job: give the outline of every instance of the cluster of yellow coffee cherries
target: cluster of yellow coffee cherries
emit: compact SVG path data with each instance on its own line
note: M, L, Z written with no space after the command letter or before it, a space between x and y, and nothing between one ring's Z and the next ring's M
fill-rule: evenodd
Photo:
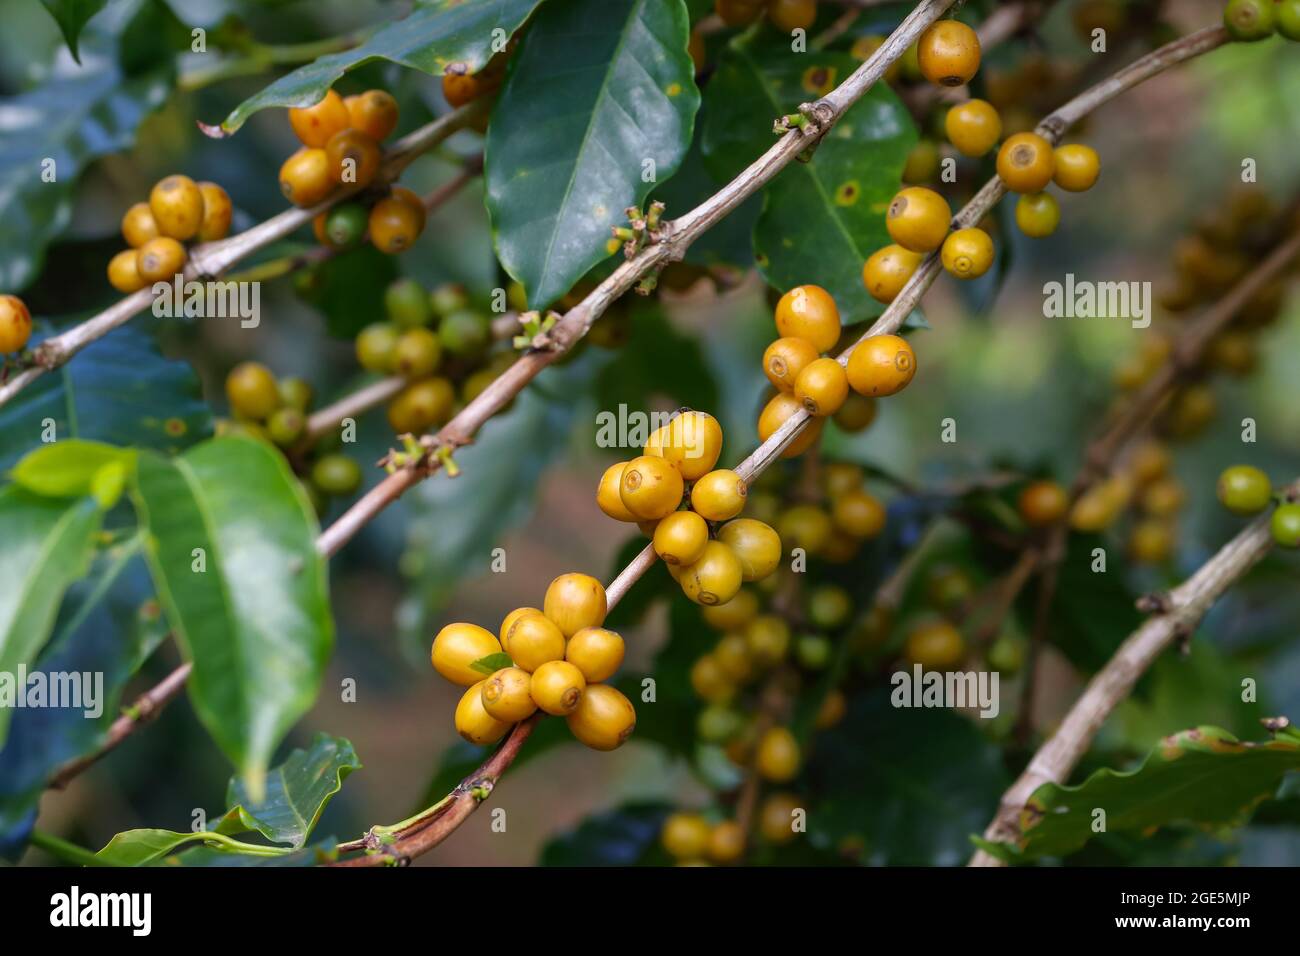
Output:
M808 284L790 289L777 303L774 318L779 337L766 348L762 361L764 373L777 390L762 410L756 427L760 441L767 441L790 417L803 410L814 417L812 422L781 454L787 458L798 456L819 440L826 417L835 416L853 432L869 425L874 416L874 398L895 394L908 384L916 372L915 353L903 337L888 334L868 337L854 348L845 364L824 355L838 344L842 329L838 309L831 295L819 286ZM850 404L850 388L858 395Z
M701 605L722 605L734 598L744 582L762 580L776 569L782 554L781 541L775 530L762 521L737 517L746 505L748 482L732 469L714 469L722 450L723 432L716 418L701 411L684 410L650 434L640 457L611 465L601 477L596 496L598 507L615 520L635 523L652 538L655 551L689 599ZM720 525L712 536L711 525Z
M892 199L885 222L893 243L874 252L864 264L862 278L866 290L881 303L891 303L907 284L926 255L938 250L943 268L958 279L968 280L983 276L993 264L994 248L990 233L978 226L950 230L953 215L945 197L923 186L906 186ZM1014 215L1018 226L1028 237L1043 238L1055 232L1061 213L1056 199L1044 190L1051 182L1070 193L1087 190L1096 182L1100 171L1099 155L1087 145L1071 144L1056 148L1035 132L1018 132L1006 138L997 152L997 174L1009 190L1020 194ZM957 21L944 19L929 27L917 43L919 67L929 81L945 86L966 84L980 68L980 44L973 29ZM951 107L945 118L945 131L952 145L963 155L974 158L987 154L1002 138L1003 124L997 108L985 100L971 99Z
M396 128L400 114L394 97L382 90L374 89L344 98L331 89L314 105L288 110L290 125L303 146L283 163L278 176L283 195L298 208L314 207L342 187L361 192L375 182L381 171L383 159L382 143ZM411 247L425 227L426 209L419 196L403 186L391 185L381 194L362 194L356 199L338 203L313 219L313 232L321 243L335 249L348 249L367 239L381 252L395 255Z
M602 626L608 610L605 588L594 577L576 572L560 575L548 585L542 609L520 607L504 617L498 635L471 623L454 623L442 628L433 642L431 656L434 668L450 682L467 688L455 710L456 731L469 742L485 746L500 740L512 726L539 711L564 718L575 737L588 747L603 751L615 750L632 734L636 721L635 709L625 695L605 682L615 674L625 655L622 636Z
M183 270L187 257L185 241L208 242L224 238L229 232L232 216L232 203L225 189L212 182L196 182L185 175L166 176L152 187L148 202L133 203L121 220L121 233L130 248L114 256L108 264L107 273L111 285L120 292L129 294L159 281L170 281Z

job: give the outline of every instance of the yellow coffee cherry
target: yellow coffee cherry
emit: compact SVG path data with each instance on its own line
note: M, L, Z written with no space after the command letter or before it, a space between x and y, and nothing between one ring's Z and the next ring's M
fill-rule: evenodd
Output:
M709 539L709 528L704 518L692 511L677 511L663 518L654 529L653 542L655 551L667 564L685 566L693 563L700 558Z
M1129 460L1129 464L1134 480L1141 484L1152 482L1168 473L1172 462L1172 457L1167 447L1158 441L1149 440L1135 448Z
M197 184L203 197L204 205L203 218L196 238L201 242L217 241L226 237L229 231L233 215L233 207L228 193L218 184L208 181L204 181Z
M303 147L286 159L280 170L279 179L282 194L294 205L300 208L311 207L325 199L336 186L330 176L328 157L323 149Z
M703 608L701 614L711 628L721 631L740 629L746 626L758 613L759 603L756 595L751 590L741 590L729 601L722 604Z
M759 740L755 758L755 766L760 776L767 781L778 783L788 782L798 774L801 762L801 753L799 745L792 732L787 727L770 727Z
M503 650L505 646L507 637L511 628L518 619L526 615L533 614L542 615L542 610L531 607L520 607L511 611L503 620L498 633L498 638Z
M875 420L877 409L875 400L852 391L846 398L845 402L833 418L837 426L842 430L851 434L863 431L869 427Z
M666 459L647 455L629 461L624 470L620 482L620 497L627 510L641 520L650 520L662 518L675 511L681 502L684 490L684 483L682 473Z
M399 107L392 95L383 90L373 89L360 94L345 97L343 101L349 115L349 124L352 128L365 132L377 142L382 142L395 130L399 119Z
M775 312L775 324L780 336L805 338L821 353L831 350L838 341L841 333L841 323L838 309L832 296L824 288L809 284L795 287L784 294L778 302Z
M483 685L487 681L480 680L465 691L456 708L454 721L456 729L460 736L470 743L482 746L490 745L498 741L509 731L511 723L493 718L484 708L482 691Z
M351 116L347 106L339 95L330 89L322 99L312 106L289 109L289 118L292 129L304 146L311 147L324 147L331 137L351 126Z
M1060 216L1059 205L1054 197L1047 193L1033 193L1020 196L1015 207L1015 216L1017 225L1024 234L1032 238L1044 238L1054 233L1059 224Z
M802 801L792 794L780 792L770 795L763 803L759 813L758 830L764 840L775 845L783 845L789 843L798 835L795 829L796 814L802 807Z
M588 686L583 694L576 710L567 717L568 726L575 737L590 748L602 751L611 751L620 746L634 731L636 720L635 710L631 702L619 691L607 684L594 684Z
M921 138L908 153L901 175L902 182L908 184L920 184L932 181L938 173L940 158L938 146L933 140Z
M754 666L747 642L742 633L731 633L723 636L714 648L710 655L719 669L728 680L741 684L748 682L754 675Z
M30 339L32 328L31 314L25 302L17 296L5 294L0 296L0 355L16 353L22 350Z
M518 667L500 669L481 685L483 707L487 714L498 721L510 724L517 723L532 715L538 707L530 694L531 678L528 672Z
M431 653L432 664L439 674L451 682L465 686L474 685L484 680L485 674L471 666L475 661L503 651L496 637L484 628L468 623L454 623L441 628L433 643Z
M733 863L743 858L746 842L746 835L742 827L734 821L723 821L714 826L710 834L707 855L712 862L723 864Z
M586 681L581 671L575 665L563 660L552 660L539 666L532 676L530 683L530 692L535 703L544 712L557 716L567 716L576 710L587 687Z
M776 29L788 34L798 29L807 30L815 23L817 11L817 0L767 0L767 15L770 22Z
M420 197L405 187L393 186L387 199L382 199L371 208L368 223L369 234L372 245L381 252L390 255L400 254L411 247L422 233L426 222L427 211Z
M778 519L777 530L782 541L790 548L801 548L812 556L819 553L829 539L832 531L832 522L830 516L819 506L805 503L791 506Z
M848 462L828 462L823 466L821 478L823 486L828 497L833 500L840 495L850 491L858 489L862 486L865 476L862 468L858 465Z
M984 230L977 228L964 228L953 232L945 239L941 252L941 261L946 271L959 279L974 279L986 273L993 263L994 249L992 239Z
M667 424L654 432L645 446L643 455L662 458L674 465L686 481L693 481L712 470L719 457L723 441L722 429L716 418L703 412L688 410L676 416Z
M916 370L916 356L909 343L900 336L887 334L868 337L856 345L850 355L846 371L850 387L860 394L870 397L880 397L894 394L906 387L912 379Z
M825 417L836 413L847 398L849 387L845 369L836 360L829 358L820 358L809 364L800 374L795 386L794 395L809 413L818 417Z
M718 541L709 541L699 559L690 565L684 566L679 581L684 594L695 603L708 606L727 603L736 595L742 583L742 569L738 558L726 544Z
M701 815L690 813L674 813L666 819L660 834L661 843L670 856L683 861L694 861L703 858L707 851L712 827Z
M886 524L886 509L879 500L868 492L859 488L846 491L833 500L831 516L834 527L855 538L873 538L880 534Z
M765 350L762 361L764 373L773 385L784 392L792 392L798 375L809 364L818 358L818 352L815 346L806 339L795 337L783 337L775 340Z
M1155 518L1148 518L1139 522L1133 527L1129 543L1129 555L1137 563L1156 564L1163 563L1169 560L1173 553L1176 541L1176 537L1173 525L1165 519Z
M577 667L589 684L605 681L616 673L624 658L625 646L623 638L616 632L600 627L587 627L575 633L566 645L565 660Z
M997 173L1009 190L1018 193L1040 193L1052 180L1055 170L1055 157L1051 144L1045 139L1033 132L1021 132L1008 137L999 150L996 163Z
M1033 528L1043 528L1054 524L1065 516L1069 507L1069 495L1066 489L1057 482L1049 480L1039 480L1030 483L1023 488L1018 497L1018 510L1025 523Z
M1185 488L1177 478L1172 476L1165 476L1150 483L1143 491L1140 498L1140 503L1143 511L1150 516L1158 518L1171 518L1185 506L1187 497Z
M130 207L124 215L121 221L121 231L124 239L132 248L138 248L148 241L157 237L161 234L152 213L150 204L146 202L137 202Z
M608 608L605 590L599 581L586 574L571 572L556 577L548 587L544 601L544 613L560 630L567 639L586 627L598 627L603 624Z
M969 157L983 156L997 143L1002 131L1001 119L996 108L983 99L972 99L951 107L945 117L945 131L949 140L958 151Z
M603 474L598 487L596 499L598 506L606 515L617 520L627 522L635 522L639 520L623 503L620 491L623 472L628 462L618 462L608 467Z
M906 187L894 196L887 211L886 226L895 243L915 253L928 253L940 247L949 231L952 215L947 201L938 193L925 187Z
M904 654L909 663L920 664L925 670L949 670L960 664L965 654L964 641L960 632L951 624L945 621L924 622L912 629L907 636L904 647Z
M791 635L789 626L784 619L772 614L761 614L752 619L744 630L744 634L752 659L760 668L773 666L783 661L788 651Z
M138 254L136 249L129 249L118 253L110 260L107 271L109 282L118 291L125 294L132 293L144 287L147 282L139 275L138 266Z
M723 469L704 474L694 485L691 494L691 505L695 512L708 521L723 521L733 517L743 510L748 490L747 483L734 471Z
M335 134L325 145L329 174L333 183L361 188L369 185L379 173L382 160L382 152L376 140L360 130L348 129Z
M534 672L544 663L563 659L565 654L565 638L558 626L544 614L521 614L513 621L502 642L502 647L518 667L528 672Z
M170 281L183 270L186 259L185 247L178 240L164 236L160 236L147 242L136 251L137 261L136 268L138 276L147 284L162 281Z
M794 414L805 411L801 402L791 394L779 392L769 400L760 414L757 426L758 439L764 443ZM781 454L781 458L793 458L807 450L820 438L825 419L813 418Z
M391 401L387 409L387 418L395 434L409 434L419 435L433 427L445 424L451 416L455 400L454 388L447 379L439 377L411 383Z
M189 177L181 175L172 175L160 180L150 192L149 207L160 235L178 240L189 240L197 234L204 218L204 197L198 185Z
M883 247L872 254L864 264L862 275L863 284L870 295L878 301L886 304L893 301L911 279L924 257L922 253L914 252L894 243Z
M1100 162L1097 152L1090 147L1080 144L1069 144L1057 148L1054 152L1055 169L1053 180L1059 188L1072 192L1079 192L1089 190L1099 178Z
M955 20L946 19L935 22L917 39L917 58L921 72L929 81L938 85L951 87L963 85L973 78L979 68L981 56L980 41L975 31L965 24Z
M782 543L777 531L763 522L748 518L738 518L723 525L718 532L718 540L729 547L740 563L742 580L748 582L762 580L774 572L782 557Z
M733 697L736 691L736 686L723 669L716 657L711 654L706 654L696 659L691 669L689 677L693 691L700 698L711 703L725 703Z

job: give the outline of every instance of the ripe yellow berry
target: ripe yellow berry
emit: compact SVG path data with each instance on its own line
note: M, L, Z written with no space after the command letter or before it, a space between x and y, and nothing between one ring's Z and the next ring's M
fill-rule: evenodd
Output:
M722 821L712 828L706 853L711 861L722 864L734 863L742 858L745 850L746 836L743 828L734 821Z
M676 416L666 425L656 430L650 437L643 451L644 455L663 458L675 467L686 481L696 480L713 469L720 455L723 439L722 429L716 418L704 412L687 410Z
M781 845L791 842L797 834L795 827L796 814L802 807L802 801L790 793L774 793L765 800L760 811L758 823L759 834L768 842L777 845Z
M519 667L507 667L499 670L481 685L482 705L488 715L499 721L511 724L521 721L532 715L538 707L530 695L531 679L529 673Z
M1168 472L1172 462L1172 457L1167 447L1158 441L1149 440L1135 448L1131 455L1128 463L1134 480L1141 484L1149 483L1163 476Z
M758 613L758 599L752 591L742 589L732 600L723 604L703 608L701 614L710 627L720 631L735 630L745 627Z
M475 661L503 651L496 637L484 628L468 623L454 623L443 627L435 638L431 651L432 664L439 674L453 683L469 686L484 680L487 675L471 666Z
M748 490L747 484L735 471L720 469L709 473L696 480L691 493L691 505L695 512L708 521L723 521L733 517L743 510Z
M870 295L878 301L884 303L892 302L907 284L924 258L923 254L909 250L895 243L883 247L872 254L864 263L862 277L864 286Z
M702 699L711 703L725 703L733 697L736 691L735 684L722 667L718 659L713 654L706 654L696 659L691 668L689 677L693 692Z
M1069 144L1057 148L1054 152L1055 170L1053 180L1060 188L1072 192L1079 192L1089 190L1098 179L1100 171L1100 160L1096 151L1088 146L1080 144Z
M136 251L137 259L136 267L139 278L147 284L170 279L183 270L186 258L185 248L178 240L169 237L161 236L147 242Z
M344 103L349 115L349 125L354 129L364 132L376 142L382 142L395 130L399 117L399 109L396 100L388 93L382 90L373 89L363 93L344 98Z
M960 664L965 654L964 641L959 631L951 624L945 621L933 621L917 626L909 632L904 645L904 655L911 664L920 664L926 670L948 670Z
M499 642L504 650L506 643L506 638L511 628L518 619L526 615L533 614L542 615L542 610L531 607L521 607L513 610L504 618L500 627L498 634Z
M791 636L789 625L782 618L769 614L757 615L745 628L744 635L753 661L760 667L774 666L784 659L788 651Z
M911 186L898 191L887 210L886 223L887 229L894 242L912 252L927 253L939 248L948 233L952 217L949 205L941 195L925 187Z
M874 496L862 489L853 489L844 492L834 499L832 506L832 522L837 529L855 538L873 538L883 530L886 520L886 510L882 503Z
M1002 132L1001 119L996 108L983 99L972 99L950 108L945 118L945 131L949 140L958 151L969 157L978 157L987 153L996 143Z
M189 240L197 234L204 218L204 200L202 192L193 180L184 175L171 175L158 182L150 193L149 206L160 235L179 240Z
M994 255L992 239L984 230L977 228L964 228L952 232L944 241L941 253L941 261L946 271L960 279L974 279L986 273L992 264Z
M757 430L760 441L765 442L794 414L805 411L801 402L791 394L781 392L772 397L761 412L757 425ZM796 438L782 453L782 458L793 458L810 448L820 437L824 419L813 418Z
M684 861L693 861L703 858L707 850L712 827L701 815L687 813L677 813L668 817L663 826L660 837L664 849L674 858Z
M808 30L816 20L817 8L816 0L768 0L767 11L768 18L772 25L782 32L791 33L797 29Z
M565 652L565 638L556 624L541 613L521 614L513 621L502 642L502 647L518 667L529 672L534 672L545 663L563 659Z
M782 541L776 530L762 521L748 518L739 518L728 522L718 532L718 540L729 547L740 564L742 580L748 582L761 580L773 573L780 561L782 554Z
M553 660L543 664L533 673L530 685L530 691L534 701L542 711L557 716L567 716L576 710L587 687L586 681L580 669L565 660Z
M543 608L545 616L554 622L567 639L586 627L598 627L603 624L608 608L605 590L599 581L586 574L571 572L559 576L552 581L546 592Z
M418 209L409 202L395 197L379 200L372 208L368 222L369 233L372 244L382 252L392 255L398 254L410 248L419 237L423 230L425 215L422 204Z
M511 724L493 717L484 707L483 696L483 686L487 681L480 680L472 685L465 691L456 708L454 722L458 734L470 743L482 746L489 745L501 739L510 728Z
M980 64L981 52L979 38L972 28L956 20L940 20L931 25L917 40L917 57L921 72L932 83L950 87L964 85L977 73Z
M382 156L378 142L364 132L353 129L346 129L335 134L327 143L325 149L328 162L328 171L333 183L361 187L369 185L379 172Z
M1024 194L1018 200L1015 209L1015 216L1018 227L1026 235L1032 238L1043 238L1052 234L1059 224L1060 214L1059 206L1055 198L1047 193Z
M280 170L279 179L282 194L294 205L301 208L313 206L325 199L336 186L329 173L329 161L324 149L304 147L293 154L285 161Z
M472 74L461 64L451 64L444 73L441 82L444 96L451 107L458 108L496 90L498 83L480 74Z
M754 676L754 666L747 642L742 633L731 633L723 636L714 648L710 655L716 663L718 667L728 679L738 684L744 684Z
M619 462L609 466L603 474L598 487L596 498L598 506L606 515L619 521L632 522L639 520L622 502L620 491L622 475L627 462Z
M656 527L653 536L653 544L656 553L669 565L690 565L700 558L709 539L709 530L705 519L693 511L677 511L663 518Z
M805 339L812 343L819 353L828 351L834 347L841 334L841 324L838 309L831 295L821 287L814 285L800 285L786 292L778 302L775 312L775 322L778 334L784 337L796 337Z
M800 769L801 753L798 743L789 729L784 727L772 727L760 738L756 752L755 765L760 776L766 780L778 783L787 782L795 777Z
M587 687L583 694L576 710L567 717L568 726L576 738L589 747L602 751L611 751L620 746L635 731L636 715L632 703L619 691L607 684L595 684Z
M1172 556L1176 538L1173 525L1166 520L1157 518L1148 518L1139 522L1133 527L1129 543L1129 552L1132 559L1139 563L1156 564L1165 562Z
M763 0L715 0L715 12L726 26L744 26L754 22L762 16L763 10Z
M138 266L138 254L136 249L129 249L118 253L110 260L107 271L109 282L117 291L127 294L137 291L146 285L145 280L139 275Z
M1040 193L1051 181L1055 171L1055 157L1050 142L1033 132L1020 132L1007 138L998 152L996 164L997 173L1010 191L1020 193Z
M823 468L822 477L822 482L828 497L833 500L840 495L861 487L865 476L862 468L858 465L848 462L827 462Z
M624 469L620 484L621 500L628 511L642 520L650 520L662 518L676 510L682 499L684 488L683 478L679 470L664 458L644 455L629 462Z
M1186 491L1181 482L1174 476L1167 476L1150 483L1142 492L1140 502L1143 511L1153 517L1171 518L1184 507L1187 498Z
M146 202L139 202L132 205L124 215L121 221L121 231L124 239L132 248L137 248L161 234L152 213L150 204Z
M351 123L351 117L348 108L338 94L331 89L320 101L309 107L295 108L289 109L289 120L295 134L306 147L321 148L337 133L348 128Z
M815 346L806 339L795 337L783 337L775 340L765 350L762 361L764 373L773 385L784 392L793 392L795 382L800 372L809 364L818 358L818 352Z
M446 378L437 377L413 383L397 395L387 408L388 421L396 434L421 434L436 425L442 425L450 418L455 400L455 394L450 382Z
M738 558L726 544L715 540L707 543L698 561L683 567L678 580L685 595L695 603L708 606L727 603L736 595L742 583L742 569Z
M1048 480L1033 481L1021 491L1018 500L1018 509L1023 520L1031 527L1046 527L1064 518L1069 506L1069 496L1066 490L1058 483Z
M228 236L233 214L233 207L228 193L218 184L208 181L204 181L197 184L204 200L203 218L196 237L201 242L217 241Z
M841 430L851 434L861 432L870 426L875 420L877 408L875 400L852 392L846 398L845 403L835 415L834 420L836 424Z
M819 358L808 365L800 374L795 385L794 396L811 415L823 417L835 414L843 404L849 392L847 376L844 368L833 358Z
M900 336L887 334L868 337L857 345L850 355L846 371L849 384L857 393L870 397L892 396L910 383L916 371L916 357L909 343Z
M0 294L0 354L16 353L23 349L29 340L32 329L32 320L26 304L17 296Z
M615 674L624 659L625 645L619 633L600 627L587 627L577 632L566 644L565 660L577 667L588 683L598 683L606 680Z

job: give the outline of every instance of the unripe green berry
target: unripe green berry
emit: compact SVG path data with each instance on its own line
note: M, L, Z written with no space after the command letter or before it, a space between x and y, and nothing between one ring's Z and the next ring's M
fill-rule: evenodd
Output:
M301 412L306 413L311 407L314 397L314 390L311 385L302 378L294 377L287 377L280 380L279 387L282 401L285 406L296 409Z
M452 354L459 357L473 357L481 353L491 341L491 321L484 315L468 310L459 310L446 316L439 327L439 335L445 348Z
M359 203L344 203L333 208L326 215L324 230L330 245L337 249L347 249L360 243L365 236L368 223L368 211L365 206Z
M438 368L442 357L442 347L438 336L430 329L417 327L409 329L401 334L393 349L392 370L397 374L409 379L417 379L429 376Z
M1224 8L1223 17L1224 26L1233 40L1249 42L1265 39L1274 32L1274 0L1230 0Z
M394 366L396 348L401 332L391 323L375 323L361 330L357 337L355 345L358 362L366 370L382 374L389 374Z
M804 634L797 638L794 649L796 659L800 665L809 670L822 670L829 664L832 651L832 644L825 636L813 634Z
M469 299L464 287L455 283L445 283L433 289L429 294L428 299L430 307L436 315L444 318L467 308L469 304Z
M817 627L832 630L841 626L848 620L853 608L852 599L844 589L834 585L828 584L817 587L810 596L808 613L810 621Z
M1221 503L1235 514L1244 515L1256 514L1267 507L1272 497L1272 485L1265 473L1256 467L1247 465L1240 465L1227 468L1221 473L1216 486L1217 495Z
M361 484L362 476L360 466L354 459L342 454L331 454L322 457L314 464L311 473L312 482L323 492L332 496L345 496L354 493Z
M284 407L279 409L270 416L266 424L266 429L271 439L277 446L288 447L296 444L303 434L306 422L303 413L296 408Z
M384 299L386 310L389 320L401 328L411 328L428 325L433 320L433 313L428 294L419 282L409 277L393 281L386 289Z
M1286 503L1279 506L1273 513L1270 526L1272 536L1276 544L1282 547L1291 549L1300 547L1300 503Z
M719 744L724 743L738 735L744 726L744 718L728 706L720 704L712 704L701 711L696 724L697 735L705 742Z

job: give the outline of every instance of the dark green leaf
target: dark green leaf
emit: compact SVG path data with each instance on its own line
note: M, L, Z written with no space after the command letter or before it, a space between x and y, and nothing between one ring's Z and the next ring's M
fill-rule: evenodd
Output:
M78 40L82 29L89 20L105 6L106 0L41 0L42 4L57 22L73 57L76 62L81 63L78 48Z
M324 561L316 549L317 522L303 491L280 452L250 438L226 437L203 442L172 461L150 453L140 455L135 498L140 519L150 534L150 565L168 619L194 668L188 694L201 721L233 762L255 799L262 799L270 756L288 729L313 703L333 637Z
M1096 810L1104 810L1106 832L1141 832L1176 823L1189 823L1204 827L1240 825L1260 803L1273 795L1286 774L1300 767L1300 734L1285 731L1266 743L1242 742L1222 728L1202 726L1164 738L1137 768L1128 772L1101 768L1078 786L1044 785L1033 792L1020 816L1021 834L1016 845L1004 844L993 848L1004 858L1017 861L1072 853L1095 836Z
M634 740L659 744L673 754L689 759L695 756L695 723L703 705L691 690L690 670L702 652L716 641L716 635L705 623L698 607L685 598L678 588L669 609L669 639L655 657L651 676L655 680L655 701L643 700L642 675L626 674L617 681L617 686L634 704L638 715ZM661 575L672 583L666 571L657 564L649 573Z
M305 299L324 313L329 334L339 338L352 339L366 326L382 319L384 312L384 291L399 273L394 257L378 251L373 245L367 244L332 258L312 269L299 287Z
M318 733L307 750L295 749L284 762L268 774L266 799L255 801L238 778L232 779L228 787L227 804L230 808L216 829L220 832L231 834L255 830L274 843L286 843L296 848L304 847L321 814L349 774L362 766L349 740Z
M466 742L457 742L444 752L417 808L413 808L413 813L426 808L445 797L459 784L478 769L494 748L473 745ZM517 772L520 767L548 753L557 747L575 742L564 720L543 719L537 726L513 763L511 772Z
M634 803L587 818L576 828L551 840L543 847L540 862L542 866L573 867L651 865L668 865L671 861L659 844L659 833L665 819L673 809L664 803Z
M10 720L15 712L14 699L24 688L17 687L20 671L28 667L49 638L60 603L68 587L85 573L93 551L93 539L100 526L102 514L93 498L68 501L45 499L11 485L0 490L0 678L0 746L4 745Z
M149 335L126 325L89 346L59 370L40 377L0 410L0 470L9 471L26 452L46 441L80 438L115 445L174 453L212 434L212 414L202 400L199 381L188 364L163 358Z
M1106 572L1092 571L1093 548L1102 546L1101 539L1091 535L1071 535L1067 556L1062 564L1048 632L1049 639L1060 648L1075 665L1087 671L1095 671L1105 664L1123 639L1141 624L1142 618L1135 606L1136 597L1125 584L1122 555L1112 548L1106 549ZM1036 589L1028 589L1021 602L1022 609L1031 614L1037 595Z
M654 179L666 179L680 165L689 144L699 99L692 62L686 50L690 24L681 0L630 0L621 4L600 0L552 0L543 7L512 60L507 80L494 110L485 148L487 201L500 260L510 274L524 284L531 308L545 307L561 297L598 262L606 258L611 227L625 222L625 208L643 203L654 182L646 182L647 163L654 163Z
M235 133L252 114L264 108L305 106L317 103L344 73L373 60L383 59L439 77L450 63L464 63L472 73L484 66L494 53L494 41L514 35L541 0L476 0L470 4L459 0L432 0L417 6L407 17L386 24L361 44L344 52L324 56L290 73L236 107L220 125L226 133Z
M631 336L615 357L599 372L596 391L597 403L601 409L617 413L620 406L626 406L627 410L646 412L648 400L665 399L671 408L688 407L709 411L717 408L718 392L699 339L684 333L669 323L661 308L649 306L634 308L631 324Z
M885 84L877 84L849 109L818 146L810 163L793 162L765 188L765 205L754 229L754 250L765 279L782 291L803 283L819 284L833 294L846 325L879 314L884 307L867 294L861 282L861 267L871 253L890 242L885 226L885 210L899 187L902 168L918 135L906 110ZM716 178L729 179L772 145L771 122L845 79L860 63L849 56L824 52L792 54L787 39L774 36L771 31L758 31L737 38L728 46L708 87L702 146L705 161Z

